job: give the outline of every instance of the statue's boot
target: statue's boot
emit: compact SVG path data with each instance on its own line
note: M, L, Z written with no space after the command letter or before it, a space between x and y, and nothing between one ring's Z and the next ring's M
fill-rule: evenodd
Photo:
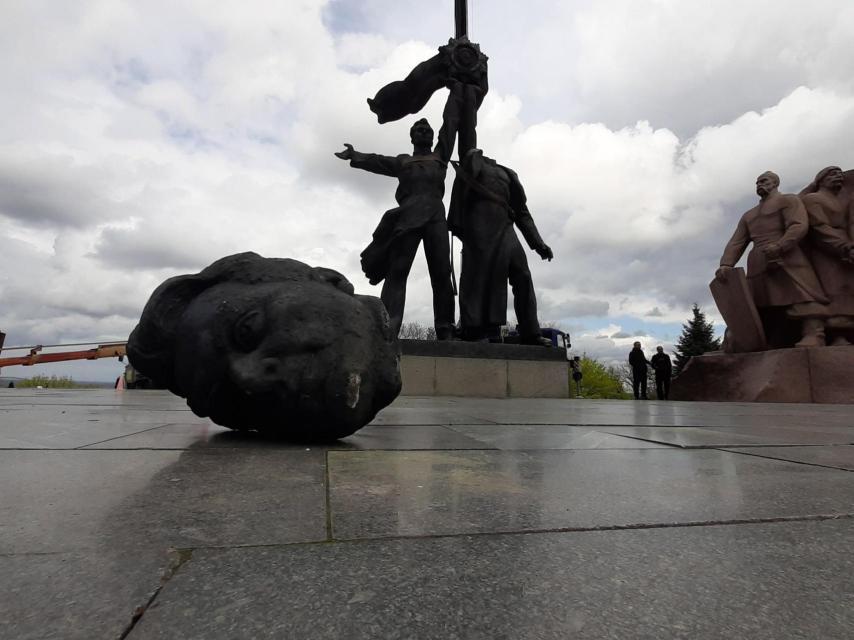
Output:
M447 341L448 340L457 340L459 339L456 335L454 326L449 326L435 326L437 340Z
M852 343L843 336L838 336L831 342L831 346L852 346Z
M803 321L803 336L801 340L795 344L795 347L822 347L826 345L824 322L820 319L810 318Z
M520 340L521 344L548 347L552 347L554 346L551 340L547 338L540 335L535 335L531 336L525 336Z

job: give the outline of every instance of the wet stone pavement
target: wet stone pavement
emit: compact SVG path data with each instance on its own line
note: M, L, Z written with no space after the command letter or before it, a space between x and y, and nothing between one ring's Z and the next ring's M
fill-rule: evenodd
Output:
M433 639L661 638L852 638L854 614L854 406L726 404L517 399L401 398L358 434L327 447L297 446L227 431L193 415L180 400L164 392L1 390L0 400L0 638L167 638L401 638Z

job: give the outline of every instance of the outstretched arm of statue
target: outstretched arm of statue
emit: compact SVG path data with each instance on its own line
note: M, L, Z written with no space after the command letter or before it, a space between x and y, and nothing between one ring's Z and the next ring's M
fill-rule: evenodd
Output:
M394 177L398 177L401 166L401 162L399 157L387 156L376 154L367 154L356 151L350 143L344 143L345 149L334 154L338 158L349 161L351 166L374 173Z
M486 73L479 84L463 84L463 97L461 106L460 139L459 157L461 161L471 149L477 148L477 112L483 100L488 89Z
M542 259L551 261L554 256L552 250L543 240L529 211L524 190L515 172L507 171L510 178L510 204L514 214L514 221L531 249L537 253Z
M461 125L464 87L460 82L452 80L449 86L449 93L443 113L443 122L439 132L434 152L447 164L451 159L457 135Z
M725 247L723 254L720 260L720 267L715 274L718 279L725 281L728 273L740 259L751 240L748 228L742 216L733 235Z

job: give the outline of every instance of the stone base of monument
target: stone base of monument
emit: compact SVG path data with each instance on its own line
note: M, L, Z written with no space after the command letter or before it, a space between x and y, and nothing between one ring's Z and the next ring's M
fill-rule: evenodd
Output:
M563 348L449 341L401 340L402 355L401 372L403 384L402 395L417 396L447 396L505 398L570 398L570 375L566 352Z
M670 399L676 400L750 402L819 403L835 404L854 403L854 346L848 347L796 348L737 354L716 353L692 358L685 370L672 384Z

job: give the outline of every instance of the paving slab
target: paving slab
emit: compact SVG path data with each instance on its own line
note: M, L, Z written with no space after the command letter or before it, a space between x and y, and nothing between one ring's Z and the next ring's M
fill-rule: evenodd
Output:
M610 425L633 426L713 427L750 425L774 427L786 426L799 427L815 425L818 417L822 425L831 426L854 427L854 406L838 405L829 410L820 405L784 405L793 409L783 412L778 405L644 401L613 401L540 399L536 400L508 399L491 400L468 399L459 409L469 415L476 415L480 420L498 424L529 424L597 426ZM405 398L390 407L409 408Z
M422 425L389 427L367 427L331 446L330 449L373 450L445 450L490 449L494 447L478 439L444 426Z
M578 449L628 449L665 448L667 445L639 439L615 435L606 432L605 427L600 430L586 427L559 425L452 425L453 430L479 441L484 445L480 448L492 447L504 450Z
M847 444L854 427L854 407L524 399L400 398L355 436L326 446L295 445L226 430L193 415L181 399L160 391L0 390L0 595L0 638L116 638L129 622L131 612L154 592L175 546L186 561L128 637L346 637L491 638L610 637L833 638L851 627L850 610L838 604L850 596L849 533L839 533L852 521L791 523L848 516L854 505ZM719 441L740 445L731 451L678 447L712 446ZM775 536L738 534L737 530L766 531ZM545 532L581 528L594 533ZM651 426L663 442L649 441Z
M172 424L89 446L87 449L149 449L226 448L264 448L300 450L311 449L336 450L389 450L474 449L493 448L478 440L440 425L410 425L390 427L368 426L351 436L332 443L317 445L296 444L253 432L238 432L209 423L197 424Z
M122 407L135 407L153 411L165 409L172 410L189 410L184 399L163 390L139 390L67 389L0 389L0 406L48 406L53 405L105 407L109 406Z
M713 450L651 449L647 450L395 452L330 452L328 456L333 533L337 539L458 534L485 532L646 525L854 513L854 477L851 473Z
M849 639L854 625L854 557L849 551L854 541L854 522L837 521L620 531L416 539L221 551L198 550L167 585L130 635L133 640L249 638L476 640L519 639L722 639L783 640L789 638Z
M854 446L844 445L840 446L781 447L767 447L733 448L727 449L728 451L789 461L836 468L850 471L854 471Z
M134 610L145 605L161 583L161 578L175 559L175 555L164 549L137 549L131 552L118 554L118 550L97 552L81 552L37 555L0 556L0 638L20 640L70 640L117 639L131 624Z
M0 505L0 553L39 553L87 550L153 544L176 546L258 544L321 540L326 538L324 451L202 449L197 451L0 451L0 486L5 487Z
M621 435L651 442L686 448L713 448L756 445L848 444L854 444L854 430L843 426L834 430L756 427L748 429L729 427L712 428L674 427L606 427L601 430L617 435Z
M148 412L123 410L117 408L111 411L94 410L78 407L53 406L34 408L22 411L8 411L0 408L0 448L38 448L71 449L135 433L179 421L199 424L208 422L188 412L168 411Z

